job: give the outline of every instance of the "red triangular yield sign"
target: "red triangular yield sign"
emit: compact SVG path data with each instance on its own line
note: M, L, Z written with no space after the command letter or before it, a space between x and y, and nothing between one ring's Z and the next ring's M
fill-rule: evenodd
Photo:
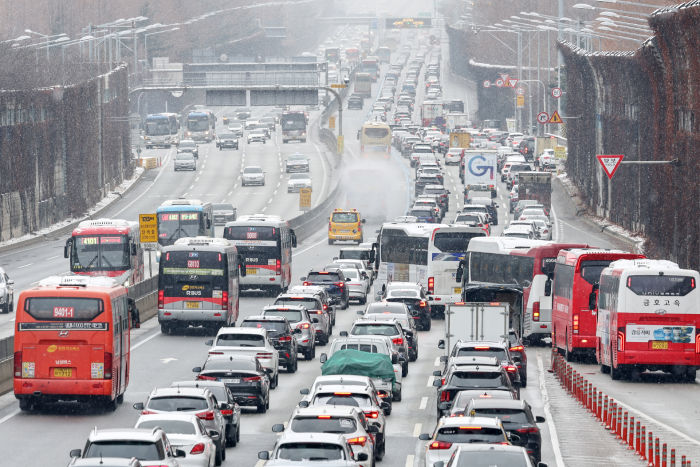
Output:
M624 157L624 155L598 155L596 156L603 168L609 179L612 179L615 173Z

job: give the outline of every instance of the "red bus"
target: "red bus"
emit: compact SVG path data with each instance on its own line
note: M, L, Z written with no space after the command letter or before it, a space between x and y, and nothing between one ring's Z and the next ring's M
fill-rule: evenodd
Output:
M523 287L523 305L524 305L522 338L530 343L538 343L545 337L551 336L552 308L552 279L554 275L554 267L560 250L578 248L589 248L589 245L548 242L546 245L534 246L528 249L517 249L511 250L510 255L532 258L533 262L532 278L529 286Z
M142 281L144 277L144 256L140 241L139 223L118 219L97 219L82 221L73 231L64 248L64 257L69 259L70 271L75 274L112 277L120 283L126 286Z
M345 52L346 59L347 61L356 63L359 62L360 58L360 52L358 48L347 48Z
M700 293L697 289L700 274L696 270L681 269L673 262L661 260L620 260L612 263L601 274L597 300L596 357L603 373L609 373L614 380L630 376L634 379L644 370L660 370L669 372L677 378L691 382L695 381L697 370L700 366L700 336L697 331L700 324ZM594 306L595 292L591 299Z
M122 402L129 379L130 338L129 309L133 304L127 296L127 290L111 278L71 276L45 278L37 287L22 292L18 299L14 343L14 392L22 410L32 410L38 402L51 402L72 400L104 403L112 411Z
M565 355L568 361L572 360L574 354L588 354L592 356L595 350L596 319L595 312L589 309L589 296L599 281L601 272L612 262L621 259L642 259L642 255L616 250L594 249L573 249L559 251L554 271L552 307L552 345Z

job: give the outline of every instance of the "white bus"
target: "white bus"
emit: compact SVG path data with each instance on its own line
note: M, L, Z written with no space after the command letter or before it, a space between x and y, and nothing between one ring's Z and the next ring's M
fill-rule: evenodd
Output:
M269 290L276 294L286 291L291 282L292 248L297 246L296 236L286 220L282 220L279 216L257 214L246 216L241 216L236 220L225 224L223 236L236 246L246 269L246 275L241 279L240 284L241 289L254 289Z
M474 238L486 236L486 232L480 227L458 226L439 227L433 231L428 243L428 273L426 290L428 294L431 312L434 315L442 315L447 304L461 301L461 285L456 283L456 274L460 261L465 259L468 246Z
M597 303L596 328L596 357L602 372L607 373L614 379L637 375L644 370L660 370L672 373L676 378L691 382L695 382L697 370L700 366L700 336L697 331L700 324L700 292L696 289L700 276L698 271L680 268L676 263L664 260L634 259L613 261L600 275Z

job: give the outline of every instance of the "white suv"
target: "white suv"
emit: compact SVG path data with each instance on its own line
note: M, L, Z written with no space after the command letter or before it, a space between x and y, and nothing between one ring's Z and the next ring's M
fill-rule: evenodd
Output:
M176 467L181 466L176 458L183 458L187 455L183 450L173 449L165 432L161 429L156 427L151 429L136 429L130 428L93 430L90 434L83 450L79 449L70 450L71 461L70 466L80 464L79 459L95 459L116 458L128 459L135 458L139 460L141 466L153 466Z

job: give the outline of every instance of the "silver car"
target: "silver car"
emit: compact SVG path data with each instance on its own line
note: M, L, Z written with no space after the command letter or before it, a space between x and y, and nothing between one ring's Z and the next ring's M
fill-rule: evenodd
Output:
M174 171L185 170L189 170L196 171L197 167L196 160L192 152L177 152L174 159Z
M298 172L309 172L309 159L304 155L300 153L295 153L288 156L285 164L285 168L287 173Z
M0 268L0 312L5 313L11 313L14 309L14 281L11 279L9 277L3 268Z
M284 306L276 305L264 307L261 316L281 316L286 318L292 327L298 343L299 352L304 354L306 360L312 360L315 356L316 327L319 325L319 319L316 317L311 318L306 307L295 305L286 305Z
M289 175L288 185L287 189L288 193L299 192L301 188L312 188L312 183L310 175L307 173L294 173Z
M261 167L257 166L247 166L243 168L241 176L241 182L242 186L255 185L265 186L265 173Z
M360 272L359 270L348 265L348 268L342 268L344 274L347 279L346 284L348 287L349 295L349 299L356 299L361 305L366 303L370 288L370 279L366 272Z

